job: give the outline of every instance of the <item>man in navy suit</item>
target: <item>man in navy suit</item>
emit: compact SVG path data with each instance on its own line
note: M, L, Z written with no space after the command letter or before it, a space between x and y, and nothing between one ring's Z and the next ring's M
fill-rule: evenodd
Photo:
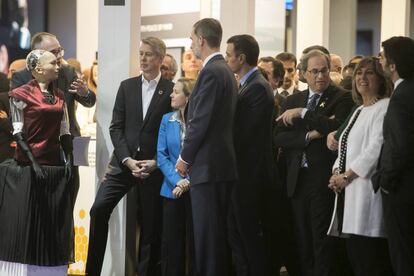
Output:
M191 47L196 57L203 60L203 68L200 72L197 82L189 101L187 117L187 129L180 156L176 164L176 168L181 175L185 176L189 175L191 184L190 193L193 216L195 251L195 263L197 275L204 276L228 276L227 228L226 226L231 188L237 177L236 162L233 141L233 127L237 98L237 85L234 75L219 52L222 35L222 29L219 21L211 18L205 18L195 23L191 35L192 43Z
M142 219L139 247L138 275L143 276L161 275L160 264L162 210L161 199L159 194L163 176L155 163L158 132L162 116L170 111L170 96L173 87L173 83L162 78L160 68L166 51L166 47L163 41L154 37L149 37L142 40L140 48L140 63L143 74L137 77L130 78L121 82L115 101L112 120L109 130L114 149L105 177L99 188L93 205L90 211L90 239L86 272L90 276L99 276L102 268L108 233L108 221L113 210L122 197L134 186L136 186L141 205Z
M237 166L239 174L239 179L232 192L229 221L229 241L232 249L233 261L238 276L269 275L270 262L266 252L264 230L265 210L264 197L265 186L271 185L273 176L272 143L272 119L274 100L272 89L257 67L257 62L259 54L259 46L256 40L251 35L237 35L232 37L227 41L226 60L232 72L238 75L240 79L240 85L235 120L234 133L235 149L237 160Z

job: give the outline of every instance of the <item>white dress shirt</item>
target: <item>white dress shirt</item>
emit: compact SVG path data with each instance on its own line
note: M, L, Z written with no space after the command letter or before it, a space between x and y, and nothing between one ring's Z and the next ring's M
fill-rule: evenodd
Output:
M281 87L277 88L277 91L280 95L283 91L287 91L289 95L292 95L294 91L295 86L294 85L293 83L288 89L284 89Z
M394 91L398 86L404 79L401 78L397 80L394 84Z
M151 80L146 80L143 74L142 77L142 104L143 118L144 120L147 112L153 96L159 81L161 77L161 73L160 71L158 75L155 79Z

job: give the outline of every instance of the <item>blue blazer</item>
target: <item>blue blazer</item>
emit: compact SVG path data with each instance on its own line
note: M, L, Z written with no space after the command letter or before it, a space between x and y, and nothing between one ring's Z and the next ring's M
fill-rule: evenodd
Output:
M176 187L176 183L184 178L178 174L175 169L176 162L179 156L181 148L181 136L180 132L181 128L180 123L176 120L171 120L171 118L175 112L170 112L163 116L159 130L158 142L157 147L157 160L158 166L162 172L164 176L164 180L161 187L160 195L169 198L176 199L172 194L172 190Z

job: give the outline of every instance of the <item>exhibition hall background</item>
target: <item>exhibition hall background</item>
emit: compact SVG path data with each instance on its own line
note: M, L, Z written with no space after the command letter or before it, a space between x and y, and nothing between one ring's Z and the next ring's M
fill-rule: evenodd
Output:
M394 35L402 35L414 37L414 0L297 0L293 1L275 0L102 0L52 0L38 0L37 8L29 10L32 17L31 32L46 31L56 34L65 50L65 58L77 58L84 69L91 66L97 55L99 65L97 103L97 123L96 140L92 140L89 149L89 166L81 167L81 186L74 213L76 228L76 263L69 268L69 273L83 275L87 251L89 227L89 209L94 199L96 188L102 178L113 147L110 140L108 128L110 123L113 104L120 81L139 74L138 49L140 38L151 35L164 39L169 51L180 61L182 51L190 46L189 36L192 24L200 18L213 17L220 20L224 30L223 45L231 35L245 33L255 35L261 47L261 56L273 56L282 51L294 52L298 57L305 47L316 44L324 45L333 53L340 55L346 63L354 54L377 55L380 50L380 42ZM128 226L137 222L132 211L135 207L132 193L127 200L122 200L111 217L109 238L102 275L133 275L135 260L135 233Z

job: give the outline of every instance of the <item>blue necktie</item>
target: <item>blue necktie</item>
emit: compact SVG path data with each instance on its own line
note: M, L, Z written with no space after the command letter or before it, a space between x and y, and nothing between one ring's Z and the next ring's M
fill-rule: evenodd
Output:
M318 100L320 97L320 95L315 93L311 96L309 102L308 100L307 106L306 108L311 111L314 111L317 105L318 101ZM306 155L305 151L302 156L301 168L302 167L308 167Z
M316 107L319 99L320 95L315 93L316 94L313 94L310 98L310 99L307 104L307 109L312 111L315 110Z

